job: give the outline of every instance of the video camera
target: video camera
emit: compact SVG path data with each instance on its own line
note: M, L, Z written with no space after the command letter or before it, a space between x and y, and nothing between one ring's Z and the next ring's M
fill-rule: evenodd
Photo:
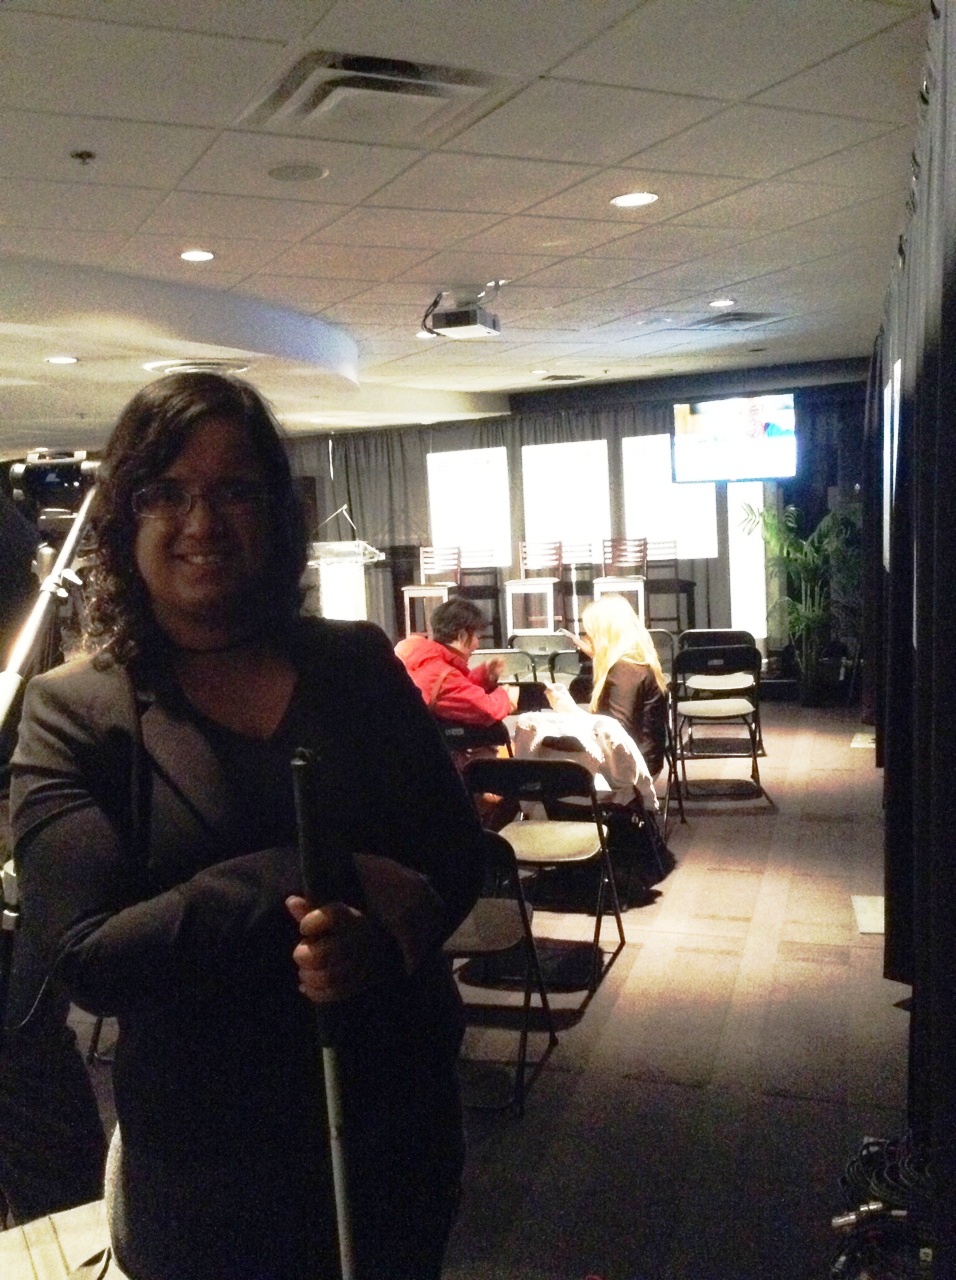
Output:
M9 473L13 499L42 533L53 539L61 539L70 527L87 491L94 482L99 462L88 459L86 450L64 451L40 448L28 453L26 459L11 466Z

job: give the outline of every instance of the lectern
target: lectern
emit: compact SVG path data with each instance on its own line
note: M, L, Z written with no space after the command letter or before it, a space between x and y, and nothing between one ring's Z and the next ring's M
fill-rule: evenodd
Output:
M351 620L366 620L368 613L365 573L365 566L385 559L385 553L360 540L346 541L319 541L310 544L310 552L304 580L307 590L304 612L328 618Z

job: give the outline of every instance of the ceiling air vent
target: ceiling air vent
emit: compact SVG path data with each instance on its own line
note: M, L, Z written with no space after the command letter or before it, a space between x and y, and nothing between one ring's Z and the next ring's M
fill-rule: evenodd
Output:
M412 139L443 127L485 99L503 81L463 70L407 61L325 51L313 51L300 57L275 85L241 117L242 124L273 132L378 143Z
M240 374L246 372L250 366L250 359L198 357L194 359L185 358L154 361L145 366L148 371L163 375L182 373L197 373Z
M692 329L736 328L776 321L779 318L769 313L764 313L749 311L729 311L711 315L706 315L699 319L690 321L681 327Z
M570 382L584 380L586 375L564 374L547 374L541 378L541 382L548 382L552 383L559 382Z

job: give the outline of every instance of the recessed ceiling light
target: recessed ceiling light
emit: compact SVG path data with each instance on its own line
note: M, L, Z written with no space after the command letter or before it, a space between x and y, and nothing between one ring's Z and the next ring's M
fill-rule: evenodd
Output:
M71 355L56 355L45 358L45 362L56 365L70 365L78 363L78 358Z
M656 202L659 197L654 193L644 191L627 193L611 198L610 204L620 208L628 208L644 206Z
M736 304L736 300L731 298L718 298L709 303L710 308L723 309L732 307Z
M215 256L211 251L199 249L191 249L180 254L181 259L188 262L206 262L212 260Z
M305 162L292 162L277 165L267 170L267 175L275 181L286 182L299 182L316 181L326 178L329 174L329 169L323 166Z
M530 372L532 376L545 376L549 373L547 369L532 369Z

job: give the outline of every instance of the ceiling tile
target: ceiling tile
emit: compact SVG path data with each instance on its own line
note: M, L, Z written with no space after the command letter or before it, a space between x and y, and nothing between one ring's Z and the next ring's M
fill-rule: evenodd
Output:
M719 104L672 94L661 94L560 80L539 80L453 139L450 145L457 151L579 162L592 165L614 163L634 154L639 144L647 145L678 132L718 111Z
M121 102L124 119L190 125L226 125L243 108L253 87L275 71L284 55L281 44L107 22L72 20L5 10L0 11L0 105L40 112L60 112L97 117L116 115L115 104ZM35 74L42 65L45 74Z
M815 162L789 171L786 176L789 181L801 181L858 187L869 193L904 190L912 172L913 132L911 128L900 128L875 139L863 142Z
M296 275L292 276L258 273L245 279L242 284L242 292L284 306L289 306L307 313L314 313L363 291L365 287L365 281L345 280L324 280Z
M593 174L594 168L581 165L476 156L464 157L446 152L426 156L408 169L399 177L378 191L369 203L399 207L511 213L519 212Z
M269 0L268 4L223 4L221 0L164 0L160 5L154 0L123 0L121 13L114 0L6 0L5 7L10 10L26 10L32 13L115 23L119 17L125 23L143 23L154 27L283 41L299 38L309 31L334 0Z
M538 271L528 279L529 285L553 286L558 287L567 286L579 289L602 289L616 286L633 279L640 273L640 265L625 259L582 258L571 258Z
M770 177L848 147L886 131L884 125L806 112L796 112L741 104L726 110L676 137L642 151L639 160L650 168L754 178Z
M675 224L745 228L754 232L768 232L793 226L854 203L856 197L852 189L803 184L773 180L758 184L675 218Z
M230 131L221 134L178 185L184 190L343 204L355 203L367 197L414 162L420 153L405 149ZM293 184L269 177L270 169L289 164L307 164L329 169L327 177Z
M509 282L522 279L555 261L556 255L533 255L490 251L470 253L454 248L434 255L421 264L406 271L401 278L406 281L423 281L436 288L442 287L452 289L456 285L484 287L489 281L505 279Z
M0 110L0 172L5 176L69 182L164 188L174 184L195 162L216 136L213 131L179 126L167 126L112 120L79 119L26 112ZM92 151L95 158L85 164L71 157L72 150Z
M460 0L437 11L433 0L374 0L374 4L340 0L311 33L315 47L331 48L355 53L436 63L525 78L537 75L607 28L634 5L634 0L561 0L558 14L554 0L522 0L521 5L488 5L485 0Z
M672 262L687 261L738 243L747 237L747 232L734 229L703 227L686 227L663 223L641 229L628 235L618 237L586 252L585 256L598 258L623 257L649 261Z
M407 211L403 209L360 207L351 210L311 237L317 243L335 243L429 249L438 250L494 225L499 219L499 215L458 211L423 210Z
M270 263L270 271L281 274L299 274L330 278L364 279L369 281L388 280L400 274L430 252L425 250L310 243L302 243L285 249Z
M787 108L799 108L809 103L822 112L912 126L916 114L920 77L917 71L927 43L927 16L925 12L876 35L757 96L756 101Z
M216 279L223 273L249 273L268 265L282 250L282 244L259 240L229 240L219 237L215 246L215 259L205 263L189 263L181 261L180 254L186 249L211 247L204 244L198 244L189 235L169 236L137 234L126 241L112 266L119 271L141 271L145 274L185 280L195 284L204 284Z
M425 297L427 290L423 291L421 284L416 282L406 283L399 281L390 281L386 283L378 282L370 283L364 282L361 291L356 290L354 296L356 301L370 308L376 308L383 314L393 307L409 307L415 310L423 310L426 303L431 301L431 296Z
M547 310L574 300L579 295L580 290L573 288L544 287L518 283L507 286L501 293L495 303L496 309L502 317L520 316Z
M594 217L618 222L623 235L630 227L665 221L679 213L701 206L748 185L747 180L691 174L678 174L633 167L620 167L604 169L562 193L539 201L530 210L535 216L554 217ZM612 197L636 190L654 192L660 196L657 202L641 207L621 209L609 205Z
M295 200L273 200L237 195L222 195L176 190L160 203L140 228L144 233L163 235L189 233L193 236L259 239L296 241L316 231L327 221L340 215L343 206L330 206Z
M496 252L543 253L561 256L592 249L620 236L622 227L611 219L603 220L544 218L519 215L502 220L490 228L461 241L457 247L462 250L477 252L488 251Z
M766 89L900 20L900 10L887 3L835 3L831 0L800 0L796 10L794 0L665 0L651 0L555 69L552 73L605 83L694 94L716 98L743 98Z
M149 189L34 181L7 178L0 185L0 226L55 230L92 231L129 234L136 230L161 198L161 192Z
M109 266L128 241L128 236L107 232L59 230L52 237L48 229L21 227L17 228L0 226L0 252L44 259L55 262L76 263L87 266Z

